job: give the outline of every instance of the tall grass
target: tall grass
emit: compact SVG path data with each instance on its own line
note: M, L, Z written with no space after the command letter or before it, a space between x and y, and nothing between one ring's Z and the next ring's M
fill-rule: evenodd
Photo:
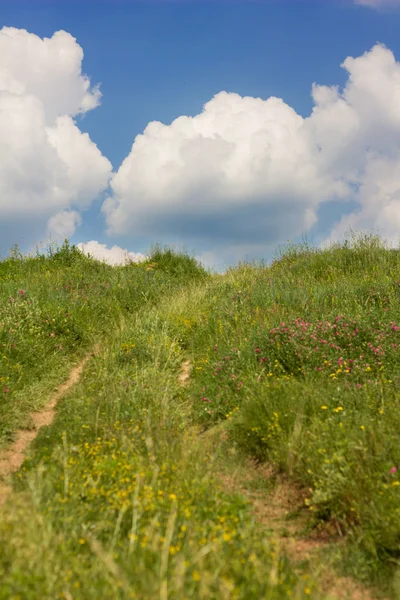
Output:
M210 286L199 312L191 317L193 323L186 340L194 365L192 381L193 418L207 428L221 422L226 423L232 445L246 454L275 466L276 474L285 473L306 490L306 507L317 526L325 523L352 542L352 560L346 559L346 569L359 578L390 588L400 553L400 465L399 436L400 252L388 249L376 236L362 236L325 250L290 246L269 268L245 265L230 271L223 281Z
M51 427L42 429L31 454L15 478L13 494L3 508L0 523L0 598L47 598L84 599L115 598L162 599L207 598L269 599L318 597L313 579L304 567L292 566L272 537L256 523L246 500L238 494L223 492L215 474L215 456L203 448L189 426L187 391L179 383L178 377L185 354L183 339L188 324L173 315L173 306L183 305L200 286L189 282L188 270L206 286L205 273L195 271L194 263L166 254L165 274L162 270L164 255L159 253L149 258L150 272L145 265L110 271L107 280L116 292L107 302L115 302L133 292L132 310L124 314L124 327L110 329L97 357L91 361L80 384L59 403L56 421ZM99 303L107 301L98 287Z
M217 477L224 455L246 457L268 464L277 480L282 476L300 490L308 523L316 530L344 541L334 552L338 569L399 598L397 562L400 555L399 347L400 252L391 250L376 236L360 236L324 250L293 245L282 251L271 266L242 264L223 275L210 276L189 257L156 247L147 262L114 269L82 256L66 246L48 258L0 262L4 294L0 321L8 324L0 336L6 377L3 408L9 436L30 408L25 405L30 379L46 378L45 371L53 373L53 383L67 363L100 337L104 351L91 362L80 385L60 403L55 423L41 432L31 455L15 479L15 491L0 522L0 598L285 598L329 598L329 594L316 574L316 563L289 561L267 526L256 522L247 500L224 489ZM224 431L223 442L208 446L197 433L205 430ZM187 386L179 385L180 366L185 359L191 359L191 375ZM20 411L18 419L9 417L15 410Z
M206 277L206 272L193 259L167 249L156 248L147 261L122 267L114 267L87 257L66 241L60 246L50 246L47 253L28 258L23 257L16 247L8 259L0 261L0 447L10 441L16 428L29 425L28 414L45 403L56 382L65 377L72 362L96 342L105 337L109 331L119 326L125 317L136 310L145 301L151 304L159 301L160 297L197 277Z

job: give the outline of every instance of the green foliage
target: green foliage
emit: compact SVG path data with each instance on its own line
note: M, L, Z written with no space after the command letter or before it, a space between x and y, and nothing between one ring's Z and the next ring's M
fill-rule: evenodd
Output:
M204 445L196 432L221 425L229 455L250 457L264 463L303 489L305 514L316 527L331 525L347 542L336 549L347 573L379 586L392 597L396 597L397 564L400 553L400 457L399 446L400 252L387 248L376 235L352 236L343 243L321 251L308 245L289 245L270 266L244 263L212 278L192 257L155 246L146 262L114 268L83 256L67 243L47 257L25 259L18 254L0 263L0 374L3 397L0 418L3 444L39 403L26 402L26 397L44 398L75 359L100 338L105 350L89 367L81 384L60 403L56 422L38 436L33 455L16 478L16 493L0 524L0 597L86 598L326 598L305 562L297 566L287 560L261 524L255 522L243 497L223 490L215 478L215 449ZM181 363L190 357L191 373L187 386L178 383Z
M194 360L190 391L193 404L193 419L206 428L226 419L231 445L243 453L275 466L276 471L285 473L307 490L305 508L316 523L327 521L356 543L358 556L364 556L364 568L359 573L359 577L379 579L380 573L388 574L400 554L399 485L400 457L396 444L399 429L400 305L399 283L400 252L389 249L374 235L353 238L326 250L317 250L307 246L289 246L271 266L241 265L224 276L224 290L219 279L209 288L201 309L206 316L198 327L189 333L186 343Z
M113 330L98 357L90 363L80 384L59 403L57 417L51 428L42 429L35 443L35 451L16 477L14 498L3 510L0 525L0 598L132 598L233 598L245 600L299 598L318 598L314 580L305 566L293 567L270 535L254 521L248 502L241 495L226 492L215 478L212 455L199 446L196 434L188 427L186 394L177 378L184 355L174 334L173 308L185 303L189 293L175 289L154 308L144 301L134 315L127 314L123 331ZM162 293L164 283L160 279L158 290Z
M69 267L81 263L87 263L94 262L93 259L87 256L82 252L74 245L70 245L68 239L65 239L62 245L58 247L54 248L50 246L49 249L49 257L50 261L56 263L57 265Z
M56 379L65 376L71 363L86 350L120 324L127 314L133 313L145 302L156 303L164 293L171 292L198 275L194 269L185 271L184 277L178 278L170 275L165 271L148 272L143 264L133 271L129 266L115 268L87 257L66 240L60 248L49 247L47 254L39 254L35 257L23 257L16 248L10 258L0 262L0 279L2 284L0 291L0 446L10 440L16 427L29 426L28 414L33 409L40 408L46 401ZM175 259L184 263L184 257ZM168 255L173 264L173 256Z
M201 279L207 276L206 270L197 262L195 258L191 257L184 252L180 252L168 247L163 248L157 245L151 250L148 261L144 264L159 271L166 273L172 277L183 279Z

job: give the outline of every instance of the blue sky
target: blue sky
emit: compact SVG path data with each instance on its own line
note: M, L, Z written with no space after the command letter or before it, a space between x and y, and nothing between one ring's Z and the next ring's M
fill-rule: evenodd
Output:
M350 74L340 66L347 57L361 57L379 42L398 59L400 55L399 27L400 11L389 2L368 6L349 1L207 1L174 0L138 2L130 1L4 1L0 2L0 26L22 29L41 38L50 38L60 29L72 35L83 51L82 72L90 77L92 85L99 84L102 95L99 105L82 115L66 111L82 132L87 132L103 156L109 160L115 174L129 154L136 136L143 133L150 122L158 121L168 126L181 115L196 117L219 91L265 100L272 96L279 98L304 119L310 116L315 102L311 95L312 84L344 88ZM362 186L366 186L362 173L369 182L375 169L370 160L338 175L336 157L331 158L330 166L322 165L323 178L331 168L332 198L318 199L320 183L309 191L315 195L311 207L301 198L290 220L292 191L280 188L243 192L239 201L231 202L229 187L222 192L213 178L201 190L214 200L199 209L202 198L188 186L179 191L180 202L169 201L174 188L169 191L160 210L160 199L153 203L154 190L143 195L150 208L149 226L145 207L136 215L134 206L142 202L139 191L144 189L144 182L121 182L119 193L112 189L111 196L123 198L122 207L106 214L101 207L111 188L93 191L92 203L77 201L73 191L56 210L79 211L81 224L69 229L73 243L95 241L108 246L118 245L132 252L145 252L153 242L182 244L212 262L230 263L245 257L270 258L277 245L306 235L319 243L330 233L343 215L363 212L368 214L349 224L366 229L380 227L390 240L394 235L377 208L371 212L370 201L337 189L338 181L353 185L355 168ZM12 212L12 186L5 183L8 205L0 215L0 254L4 256L13 242L26 250L47 235L51 209L39 210L41 217L25 219ZM377 148L380 155L390 146L389 159L398 151L398 137L392 137ZM379 87L377 68L371 70L370 113L374 112L374 80ZM263 204L261 224L257 216L259 207L270 194L278 195L281 201ZM393 73L386 74L387 84L396 87L397 62ZM386 211L393 215L393 203L397 199L391 182L392 197ZM160 163L149 167L157 180ZM373 122L370 134L374 140L379 123ZM31 61L25 68L36 70L33 53ZM315 212L316 220L303 215L308 210ZM364 115L363 100L359 100L358 113ZM157 145L157 139L149 144L149 154ZM364 138L363 152L367 153L370 145ZM391 176L390 165L384 170L389 180ZM386 122L381 128L383 136L389 126ZM4 147L8 154L19 149ZM362 126L366 131L371 124L363 121ZM291 223L285 228L285 213ZM232 127L237 126L231 111ZM130 224L126 229L121 224L122 220ZM290 178L290 169L282 178ZM261 151L260 160L268 159ZM136 190L129 198L128 189ZM360 150L360 139L354 145Z

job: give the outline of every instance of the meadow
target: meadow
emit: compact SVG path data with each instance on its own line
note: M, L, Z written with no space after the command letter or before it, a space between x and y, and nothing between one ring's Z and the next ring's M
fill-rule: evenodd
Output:
M209 273L189 255L155 247L145 262L115 268L86 257L67 242L47 255L27 258L15 253L0 264L0 450L6 452L19 429L32 427L32 413L44 407L72 368L94 345L98 348L84 370L81 380L59 401L54 422L40 430L22 466L12 477L12 490L0 508L0 599L171 599L400 598L400 451L399 440L400 251L390 249L376 236L364 234L321 251L306 244L286 246L271 264L240 264L221 275Z

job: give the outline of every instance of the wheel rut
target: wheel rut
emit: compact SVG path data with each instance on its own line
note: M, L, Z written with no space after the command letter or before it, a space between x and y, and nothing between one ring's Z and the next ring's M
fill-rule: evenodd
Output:
M51 425L55 417L57 404L62 397L73 387L78 383L85 367L89 360L99 352L99 346L98 345L83 357L79 363L71 369L68 379L62 384L57 389L45 407L41 410L30 414L30 417L33 427L29 429L19 429L15 434L15 439L9 447L0 452L0 506L4 503L12 488L9 482L10 476L19 469L26 458L28 449L33 440L36 438L41 428L47 426Z

